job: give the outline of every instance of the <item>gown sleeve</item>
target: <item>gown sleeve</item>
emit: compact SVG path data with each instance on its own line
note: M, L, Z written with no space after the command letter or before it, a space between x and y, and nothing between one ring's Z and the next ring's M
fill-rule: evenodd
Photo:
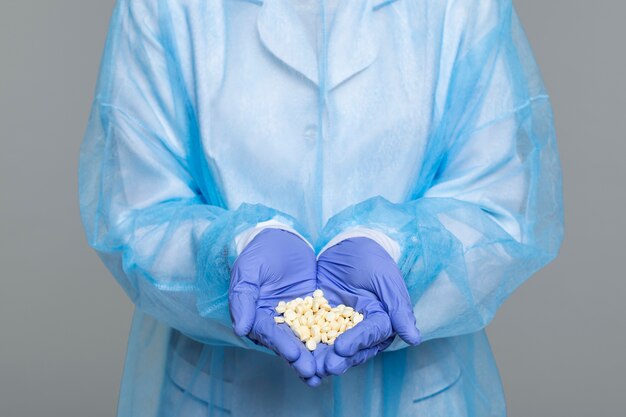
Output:
M203 343L232 345L261 349L246 339L237 337L232 330L227 301L230 270L237 254L235 236L261 222L274 219L299 231L302 226L291 216L260 204L243 203L235 209L227 209L218 192L215 180L202 161L196 113L181 77L174 44L163 32L157 12L160 2L137 0L118 0L111 19L90 116L80 152L79 169L79 195L81 216L88 241L137 307L166 324Z
M400 245L401 253L398 263L411 297L417 324L424 340L470 333L480 330L489 323L504 300L525 280L556 257L562 240L563 224L560 163L556 145L551 107L529 45L511 2L490 0L460 14L468 21L465 30L458 30L458 45L443 45L441 75L446 73L446 62L451 62L449 72L437 93L443 98L440 114L426 145L426 154L413 190L405 202L392 202L378 195L347 207L330 218L323 230L321 244L351 227L368 227L383 232ZM397 337L390 350L406 347ZM452 24L448 33L455 33L456 27ZM454 16L455 26L461 18Z

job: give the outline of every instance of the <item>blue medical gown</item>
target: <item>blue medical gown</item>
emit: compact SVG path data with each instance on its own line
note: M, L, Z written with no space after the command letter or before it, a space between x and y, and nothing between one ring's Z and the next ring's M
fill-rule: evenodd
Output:
M344 1L228 0L118 0L111 20L89 122L80 155L79 184L81 213L88 241L136 305L118 406L119 417L225 416L504 416L505 406L499 375L483 329L513 290L556 256L562 239L561 175L550 102L521 24L510 0L348 0ZM424 343L410 348L398 339L382 354L315 389L308 388L283 361L268 350L232 333L227 302L229 271L236 257L234 237L270 218L290 226L320 250L333 236L356 227L375 229L397 242L402 250L398 263L406 282Z

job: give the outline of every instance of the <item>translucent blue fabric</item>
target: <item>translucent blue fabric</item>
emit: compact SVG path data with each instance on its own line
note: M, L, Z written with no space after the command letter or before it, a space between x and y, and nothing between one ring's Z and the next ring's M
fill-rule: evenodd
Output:
M562 239L561 175L550 103L526 37L510 0L118 0L111 20L91 114L80 154L79 183L81 213L88 241L136 305L118 407L119 417L228 416L504 416L504 393L484 329L512 291L556 256ZM229 275L236 256L234 237L242 231L271 218L293 227L319 250L336 234L358 226L379 230L401 244L400 266L424 343L410 348L398 339L384 353L315 389L307 387L281 358L232 332L227 303Z

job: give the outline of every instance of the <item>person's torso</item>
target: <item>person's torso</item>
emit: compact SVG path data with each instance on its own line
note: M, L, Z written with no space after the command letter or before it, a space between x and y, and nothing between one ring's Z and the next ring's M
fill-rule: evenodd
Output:
M441 69L440 54L442 10L427 18L435 22L419 27L425 21L412 2L356 1L296 1L266 0L262 2L233 0L223 2L204 18L187 19L188 28L176 28L178 61L193 63L180 67L197 115L205 161L228 208L235 208L244 202L265 204L294 216L306 226L314 239L325 222L343 208L378 194L393 202L404 201L429 178L418 177L426 158L427 144L441 106L438 102L446 88L439 75ZM193 14L193 10L173 11L173 23L184 21L176 13ZM322 18L321 3L333 5Z
M351 1L229 0L188 20L181 17L194 14L194 9L173 10L173 22L186 22L187 29L177 28L179 61L193 63L180 68L197 116L203 156L228 208L237 208L242 202L266 204L300 219L314 238L328 219L347 206L379 194L392 202L404 202L431 179L419 177L423 166L431 157L428 146L447 94L450 64L442 54L442 46L449 42L445 56L453 56L453 42L444 38L444 7L429 8L416 2L379 0ZM476 381L472 362L483 361L484 382L494 387L484 391L486 403L492 401L496 411L504 406L498 376L484 333L455 340L435 340L416 347L385 353L314 390L307 387L280 358L249 350L202 345L173 330L167 372L174 385L223 415L263 415L274 406L273 416L370 415L418 415L422 413L453 412L445 415L471 415L467 401L480 401L463 393ZM474 409L489 408L488 404L473 404ZM332 398L342 398L345 403L333 403ZM473 396L486 387L474 387ZM321 14L322 3L329 7ZM436 396L449 391L448 397Z

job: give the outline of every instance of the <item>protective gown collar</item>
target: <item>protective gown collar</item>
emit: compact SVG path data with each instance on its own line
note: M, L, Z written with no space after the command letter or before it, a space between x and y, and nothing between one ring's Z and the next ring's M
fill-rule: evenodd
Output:
M382 24L381 18L378 14L379 9L395 2L397 0L378 0L340 1L333 17L325 29L327 34L327 59L323 60L324 48L317 49L309 42L305 26L289 0L264 0L252 2L261 7L257 22L257 28L261 42L274 56L318 86L321 81L320 74L326 74L326 88L330 90L369 66L374 62L378 54L381 30L374 25Z

